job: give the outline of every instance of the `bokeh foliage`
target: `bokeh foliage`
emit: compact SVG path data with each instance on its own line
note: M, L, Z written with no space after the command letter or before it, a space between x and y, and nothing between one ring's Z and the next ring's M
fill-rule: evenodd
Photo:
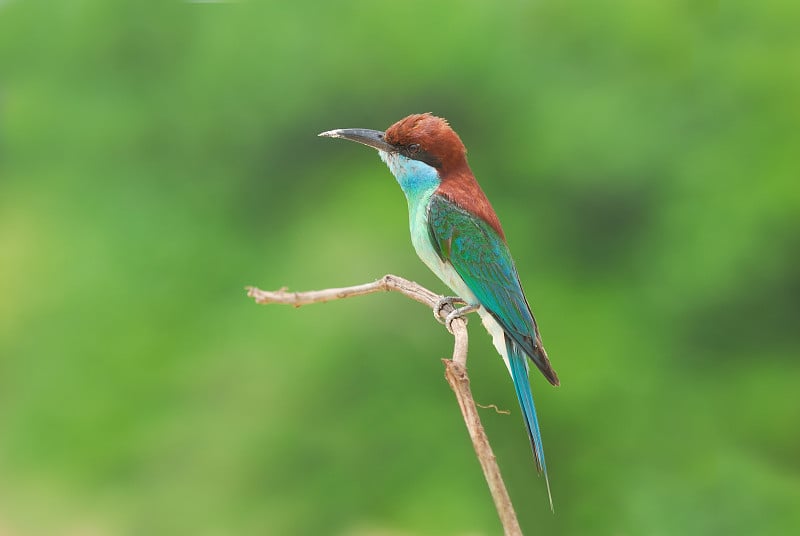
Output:
M17 535L424 534L497 534L498 522L438 360L449 352L450 338L420 306L390 294L304 308L257 307L243 297L244 284L300 290L366 282L391 271L444 291L412 253L403 196L373 152L314 135L335 127L383 128L408 113L430 111L449 118L470 149L472 167L499 212L562 387L553 390L538 376L534 382L557 513L549 513L543 480L537 478L508 376L477 322L472 322L471 376L478 401L512 409L510 418L487 410L483 417L525 529L532 534L788 534L800 531L800 191L797 150L800 145L800 4L791 1L433 2L46 2L0 1L0 533Z

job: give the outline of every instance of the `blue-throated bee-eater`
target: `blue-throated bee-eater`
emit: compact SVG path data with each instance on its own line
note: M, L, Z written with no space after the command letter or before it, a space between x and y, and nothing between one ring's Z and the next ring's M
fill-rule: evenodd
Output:
M323 132L320 136L347 139L375 148L396 178L408 201L412 244L420 258L466 305L450 313L448 320L476 310L510 372L529 436L538 470L544 474L552 509L552 502L540 431L528 378L528 357L552 385L560 384L544 349L537 325L525 296L499 220L467 163L465 146L446 120L429 114L413 114L395 123L384 132L366 129L340 129Z

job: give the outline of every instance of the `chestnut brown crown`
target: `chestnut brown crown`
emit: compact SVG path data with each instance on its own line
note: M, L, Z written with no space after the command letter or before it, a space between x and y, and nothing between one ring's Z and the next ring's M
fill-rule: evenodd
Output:
M446 120L428 113L410 115L398 121L389 127L385 133L385 141L396 147L404 156L422 161L442 171L450 171L466 165L466 149L459 136L455 133Z

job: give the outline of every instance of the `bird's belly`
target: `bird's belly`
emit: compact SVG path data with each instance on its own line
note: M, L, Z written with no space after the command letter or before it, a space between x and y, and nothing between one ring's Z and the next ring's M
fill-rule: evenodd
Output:
M419 248L415 242L415 249L422 260L441 280L461 298L471 305L480 305L479 301L450 264L442 262L430 244L420 244ZM484 307L480 306L477 312L480 317L485 328L491 336L493 344L503 360L510 373L511 371L507 353L504 331L500 325Z
M412 223L412 243L419 257L426 265L432 271L453 291L461 298L471 305L479 305L478 300L454 268L448 263L443 262L433 247L426 231L425 234L415 231Z
M480 302L451 264L442 261L432 244L428 230L428 223L423 210L411 210L411 233L412 243L419 257L428 267L435 274L452 290L469 305L480 305ZM477 311L484 326L492 337L493 344L505 363L510 373L510 367L507 354L504 331L500 325L482 305Z

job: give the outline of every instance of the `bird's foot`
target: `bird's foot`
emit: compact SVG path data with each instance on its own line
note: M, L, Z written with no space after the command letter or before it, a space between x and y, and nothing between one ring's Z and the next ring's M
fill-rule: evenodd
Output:
M453 333L452 324L453 321L464 317L468 314L474 312L478 310L480 306L478 305L466 305L454 310L447 315L444 322L445 325L450 332ZM465 323L467 318L464 318Z
M433 308L433 314L437 321L443 324L447 322L441 317L442 309L448 304L454 311L457 310L456 303L465 304L467 303L461 298L457 296L446 296L440 298L437 302Z

